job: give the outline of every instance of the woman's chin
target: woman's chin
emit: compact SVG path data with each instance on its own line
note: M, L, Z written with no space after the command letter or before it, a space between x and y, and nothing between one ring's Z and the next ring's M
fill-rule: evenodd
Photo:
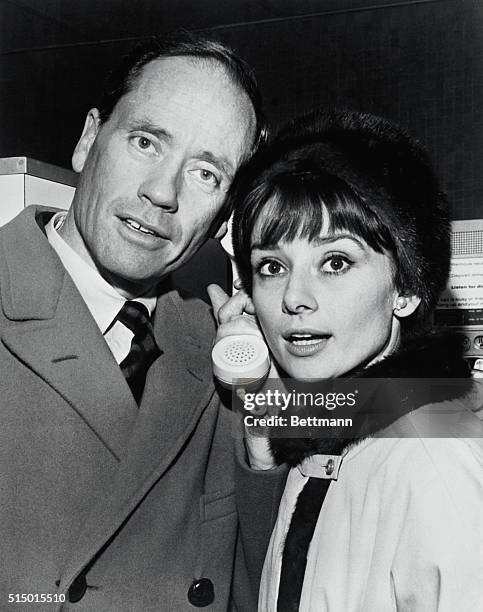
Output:
M320 360L307 358L294 358L290 356L288 359L282 359L277 361L277 369L281 378L288 377L300 381L316 382L322 380L334 378L343 375L345 368L338 368L332 363L329 368L326 359L322 364Z

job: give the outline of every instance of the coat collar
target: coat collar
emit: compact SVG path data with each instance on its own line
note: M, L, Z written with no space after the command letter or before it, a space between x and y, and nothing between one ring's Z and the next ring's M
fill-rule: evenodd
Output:
M28 207L8 224L0 230L0 249L4 265L1 270L2 304L5 316L12 321L37 320L48 320L54 317L64 281L65 273L62 265L55 252L47 242L44 229L45 225L57 210L44 207Z
M4 264L1 268L1 291L3 312L7 320L1 331L3 342L15 356L60 394L88 425L99 439L110 451L114 460L119 460L123 453L127 436L137 412L137 406L130 394L124 378L88 309L56 254L47 241L43 228L55 211L45 208L29 207L1 230L0 243Z
M436 386L431 398L432 402L445 402L460 398L469 393L472 384L468 366L462 357L461 341L454 335L446 333L433 333L411 340L402 349L379 362L363 370L351 372L347 380L373 380L390 379L390 392L388 397L388 386L376 386L370 397L370 410L364 411L364 418L359 420L358 429L347 436L347 429L340 427L331 428L330 436L323 439L315 438L283 438L283 432L276 432L270 442L277 463L287 463L292 466L297 465L306 458L315 455L339 455L344 453L347 448L368 437L379 435L391 427L394 435L403 436L399 420L404 416L417 410L427 403L418 394L417 379L457 379L452 383ZM408 388L407 379L417 380L414 386ZM402 384L398 384L398 379L404 379Z
M0 255L5 263L0 269L1 302L4 314L8 321L2 332L2 340L16 355L57 390L79 412L118 460L126 451L126 434L131 435L134 419L138 420L138 409L121 372L80 294L46 239L44 226L57 210L44 207L28 207L9 224L0 230ZM198 302L179 295L168 280L163 284L156 308L154 326L155 335L164 354L150 369L141 414L155 412L161 397L182 406L198 385L211 387L212 376L208 349L214 329L205 330L205 338L198 329L199 317ZM181 427L184 413L176 417L176 424Z
M28 207L11 222L0 230L0 255L5 263L0 268L1 303L7 322L2 331L2 340L16 355L57 390L86 420L118 459L126 453L126 440L124 435L115 438L116 420L125 419L131 440L130 446L135 445L136 430L132 436L133 416L137 427L148 418L150 428L158 418L158 430L151 437L160 435L167 443L185 427L192 417L192 412L178 407L201 408L204 393L213 394L212 375L209 350L214 333L214 322L200 321L200 301L177 291L170 280L163 283L157 302L154 323L155 336L163 354L150 368L140 411L131 396L126 382L99 330L73 282L46 239L44 227L56 210L44 207ZM157 437L157 445L163 455L166 450Z

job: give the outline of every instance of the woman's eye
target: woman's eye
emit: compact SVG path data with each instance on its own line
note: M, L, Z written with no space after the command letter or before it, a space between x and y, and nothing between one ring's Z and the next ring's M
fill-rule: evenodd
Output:
M351 262L347 258L340 255L332 255L325 260L322 266L323 273L332 274L337 274L342 273L346 271L350 268Z
M259 266L258 269L259 274L266 276L273 276L278 275L282 273L284 269L280 263L276 261L266 261Z

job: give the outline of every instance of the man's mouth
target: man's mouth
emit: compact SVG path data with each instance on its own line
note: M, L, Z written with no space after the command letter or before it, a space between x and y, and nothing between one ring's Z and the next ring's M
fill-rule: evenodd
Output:
M122 221L132 229L143 234L157 237L161 237L159 233L150 226L146 226L131 218L123 218Z

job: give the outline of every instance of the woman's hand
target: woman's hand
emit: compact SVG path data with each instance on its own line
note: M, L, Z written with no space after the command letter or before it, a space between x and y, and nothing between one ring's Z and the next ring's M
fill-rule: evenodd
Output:
M256 320L254 308L251 300L247 294L242 290L230 297L218 285L212 284L208 286L207 291L211 301L215 318L218 323L218 328L215 342L229 335L244 334L248 334L262 336L261 331Z
M263 335L255 315L255 310L252 301L242 288L231 297L220 287L215 284L210 284L207 289L208 294L210 298L215 318L218 324L217 334L215 339L215 343L227 336L231 335L248 334L258 336L264 341ZM268 378L278 378L280 377L272 358ZM237 288L238 281L235 281L235 288Z
M242 289L230 298L218 285L210 284L207 289L212 305L215 318L218 323L218 328L215 343L223 338L230 335L248 334L263 337L256 318L252 301ZM260 470L273 469L276 465L270 451L268 441L269 429L265 427L245 427L245 434L246 448L250 464L253 469ZM272 362L268 377L277 377L276 369ZM242 402L245 393L244 389L240 388L235 391Z

